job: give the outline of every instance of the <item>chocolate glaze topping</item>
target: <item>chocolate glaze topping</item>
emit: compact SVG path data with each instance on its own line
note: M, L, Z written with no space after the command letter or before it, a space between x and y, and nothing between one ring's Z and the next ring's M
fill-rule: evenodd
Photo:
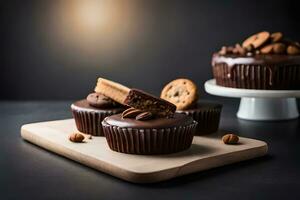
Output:
M275 55L269 54L250 56L242 56L234 54L225 55L221 55L217 53L216 52L213 56L212 61L212 66L215 66L215 64L225 63L229 68L229 73L226 75L232 80L234 80L233 71L237 65L249 65L247 64L256 65L262 65L266 66L268 71L269 71L269 76L268 81L269 79L269 85L273 85L273 80L274 68L279 66L278 65L284 66L293 65L299 65L300 63L300 55ZM247 72L246 70L246 74L247 76Z
M124 110L124 107L107 108L97 108L90 105L89 104L86 99L82 100L77 101L71 105L72 108L78 110L88 110L101 113L102 112L106 112L110 110L120 110L120 111Z
M117 126L121 128L141 128L148 129L165 128L169 128L188 125L193 123L193 119L187 115L175 113L172 118L157 118L151 119L144 121L140 121L135 119L129 118L122 118L122 114L113 115L106 118L105 118L103 122L113 126Z
M235 55L236 54L224 55L220 55L216 53L213 55L212 62L213 67L216 64L220 63L224 63L231 67L238 64L267 65L271 67L274 65L282 64L283 65L289 65L300 64L300 55L273 55L269 54L265 55L245 56Z

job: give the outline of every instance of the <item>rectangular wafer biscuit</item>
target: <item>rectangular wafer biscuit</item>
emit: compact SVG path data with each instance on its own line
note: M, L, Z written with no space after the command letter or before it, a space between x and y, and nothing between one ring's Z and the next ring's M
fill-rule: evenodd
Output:
M98 81L94 91L98 93L101 93L106 96L121 104L124 104L124 101L129 93L130 89L125 86L120 84L106 79L100 78L98 78Z

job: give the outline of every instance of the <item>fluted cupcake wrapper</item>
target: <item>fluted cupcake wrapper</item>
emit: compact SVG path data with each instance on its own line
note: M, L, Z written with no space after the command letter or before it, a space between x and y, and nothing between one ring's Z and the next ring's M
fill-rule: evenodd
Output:
M242 64L231 67L224 63L218 63L213 66L213 73L216 80L217 85L228 87L238 88L253 89L271 89L275 90L288 89L300 89L300 65L276 66L250 65Z
M191 146L197 122L193 121L195 122L185 126L181 126L170 128L153 129L131 128L121 128L116 126L110 125L103 121L102 124L105 136L108 144L111 150L124 153L133 154L163 154L179 152L189 148Z
M198 124L196 130L195 135L201 135L213 133L217 131L219 126L220 118L222 107L221 105L220 105L213 108L206 108L198 110L194 110L180 111L175 111L178 113L182 113L192 117Z
M103 112L97 112L85 110L78 110L74 108L70 108L72 109L73 118L74 117L77 128L79 131L84 133L93 135L94 136L104 136L104 135L101 123L104 119L105 118L111 115L113 115L118 113L121 112L116 110L114 111L110 110Z

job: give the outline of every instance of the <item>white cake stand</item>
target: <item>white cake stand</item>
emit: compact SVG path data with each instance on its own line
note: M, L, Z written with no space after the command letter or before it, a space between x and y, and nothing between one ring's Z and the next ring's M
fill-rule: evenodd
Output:
M299 114L297 106L296 98L300 98L300 90L265 90L245 89L241 89L225 87L216 85L215 79L212 79L205 82L205 89L207 93L214 95L220 96L241 98L239 109L237 113L237 117L242 119L251 120L269 121L274 120L286 120L298 118Z

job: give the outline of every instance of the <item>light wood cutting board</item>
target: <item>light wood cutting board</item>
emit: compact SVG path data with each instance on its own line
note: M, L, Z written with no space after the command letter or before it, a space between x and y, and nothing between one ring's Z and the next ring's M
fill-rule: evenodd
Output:
M150 156L125 154L112 151L109 148L104 137L94 137L91 139L86 139L84 143L73 143L68 140L69 134L77 130L73 119L44 122L23 125L21 129L21 134L24 139L46 149L100 171L131 182L142 183L157 182L192 173L229 164L262 156L266 154L268 148L266 143L262 141L241 137L239 145L226 145L222 143L221 138L222 133L218 133L208 136L195 136L193 142L192 147L188 150L174 154Z

